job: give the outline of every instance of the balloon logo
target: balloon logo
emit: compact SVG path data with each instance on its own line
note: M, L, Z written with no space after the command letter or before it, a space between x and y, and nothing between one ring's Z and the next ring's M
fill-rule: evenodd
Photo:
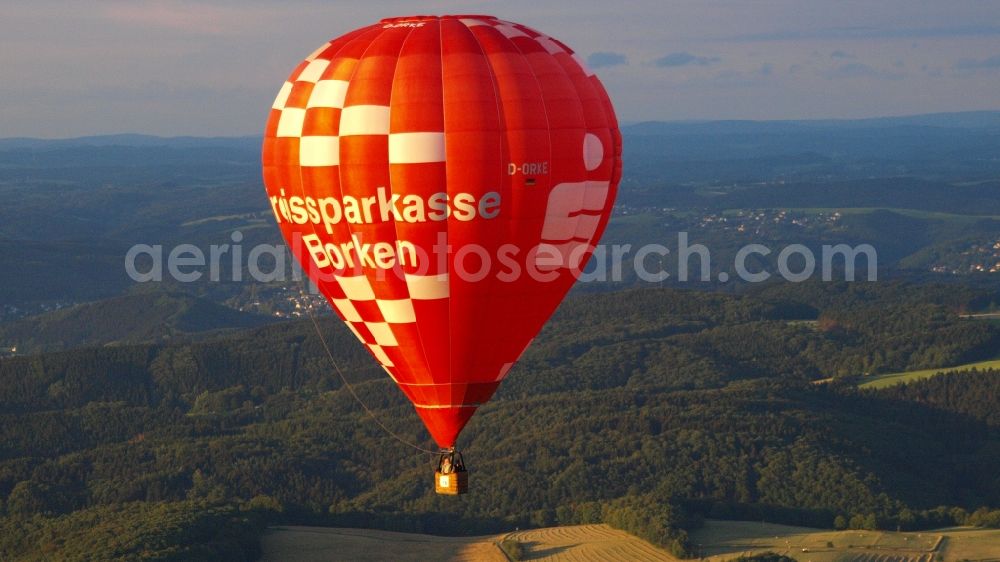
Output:
M396 17L351 32L322 46L300 63L281 88L271 109L263 145L264 181L274 215L297 259L337 313L411 401L438 445L449 449L476 409L487 401L581 273L609 219L621 173L621 138L610 99L598 79L565 44L527 27L486 15Z

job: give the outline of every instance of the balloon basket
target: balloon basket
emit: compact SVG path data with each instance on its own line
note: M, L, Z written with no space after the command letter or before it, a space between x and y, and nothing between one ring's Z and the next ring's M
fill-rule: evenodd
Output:
M468 492L468 472L458 472L447 474L443 474L439 471L435 471L435 492L440 495L460 495Z
M468 472L465 468L461 453L452 450L442 452L434 476L435 492L440 495L460 495L468 492Z

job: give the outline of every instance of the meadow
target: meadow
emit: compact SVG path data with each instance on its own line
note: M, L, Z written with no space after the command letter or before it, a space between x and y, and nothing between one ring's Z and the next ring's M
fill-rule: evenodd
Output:
M976 370L1000 369L1000 360L991 360L965 364L954 367L916 370L865 377L861 379L860 388L872 388L879 389L929 378L941 373L955 373Z

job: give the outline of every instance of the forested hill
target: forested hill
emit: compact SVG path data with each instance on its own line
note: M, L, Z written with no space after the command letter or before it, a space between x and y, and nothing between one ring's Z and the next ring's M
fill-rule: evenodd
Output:
M908 279L965 277L967 282L982 282L976 275L993 269L1000 257L994 247L1000 238L1000 138L996 124L1000 113L989 112L841 122L766 122L644 123L623 128L626 167L605 244L672 244L681 231L712 250L712 280L724 269L731 279L726 289L740 283L730 267L737 249L752 241L777 250L760 264L772 272L781 246L803 244L817 252L823 244L873 245L878 251L878 266L885 272L904 272ZM60 307L123 295L135 286L122 265L127 251L138 243L171 248L192 243L209 255L209 247L232 244L238 231L245 249L282 240L261 184L260 138L163 138L119 135L65 140L0 139L0 261L0 323ZM246 288L250 264L225 259L220 268L222 283L194 283L173 289L191 291L217 302L234 302ZM628 266L622 283L581 284L578 289L594 290L638 284ZM672 257L663 263L678 281Z
M494 401L479 410L460 442L472 471L472 494L457 499L434 496L430 479L431 459L386 436L362 411L335 376L310 323L285 323L183 344L122 345L0 360L0 559L113 558L239 560L253 557L260 525L282 521L382 527L417 531L472 534L526 526L605 521L683 554L687 552L686 531L706 515L825 526L917 528L960 522L989 524L1000 503L1000 426L976 412L1000 408L990 375L970 378L966 394L979 396L975 409L941 398L934 387L915 395L858 391L848 384L813 384L813 379L891 369L939 366L998 353L1000 332L994 323L959 318L957 312L991 296L945 288L885 284L866 286L776 286L742 297L656 289L570 298L518 365ZM424 447L432 446L412 409L338 321L321 321L340 365L365 403L397 434Z
M227 329L256 327L272 322L272 318L240 312L206 300L179 293L141 292L91 303L82 304L8 323L0 323L0 345L18 348L20 354L62 350L78 347L128 343L150 343L190 337Z

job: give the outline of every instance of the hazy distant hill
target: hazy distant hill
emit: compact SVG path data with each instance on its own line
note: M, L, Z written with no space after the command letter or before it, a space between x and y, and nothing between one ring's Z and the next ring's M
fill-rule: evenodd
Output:
M967 128L971 129L990 128L1000 128L1000 111L968 111L966 112L947 112L917 115L892 117L882 117L848 120L835 119L808 121L799 121L802 123L826 126L859 127L876 125L887 126L926 126L948 128Z
M908 116L867 118L861 119L778 120L770 121L745 120L689 121L647 121L630 124L622 127L624 134L655 134L681 132L742 133L766 133L795 132L813 129L835 128L844 129L906 127L919 127L965 129L1000 129L1000 111L973 111L967 112L940 113Z
M226 329L258 327L274 320L268 317L244 313L201 299L181 294L147 293L119 297L71 307L0 325L0 346L7 347L17 346L20 353L32 353L115 343L139 343L156 342Z
M75 240L46 242L28 239L6 239L0 234L0 260L3 264L0 270L0 306L14 306L23 307L24 303L43 301L48 302L78 302L114 296L124 290L129 282L123 266L123 257L128 248L126 244L105 240L100 240L81 236ZM7 224L0 224L0 232Z
M164 137L136 134L118 134L114 135L89 136L64 139L45 139L17 137L0 139L0 150L21 149L42 149L80 147L112 147L116 146L131 147L160 147L183 148L212 146L217 147L250 147L260 149L261 139L253 136L241 137Z
M913 255L904 265L924 272L934 267L957 271L975 264L952 263L951 255L966 252L973 246L1000 239L1000 222L983 216L1000 214L1000 112L970 112L857 120L783 121L653 122L624 126L624 175L616 207L619 214L655 211L640 227L615 222L605 243L665 242L678 226L696 233L697 218L736 209L830 209L863 208L866 215L843 219L844 228L804 236L791 225L777 233L755 234L757 242L792 242L815 246L818 242L870 243L879 249L879 265L891 267ZM244 246L281 241L261 182L259 138L164 138L141 135L115 135L61 140L0 139L0 262L0 304L31 312L54 303L77 303L119 295L130 285L122 266L125 251L134 244L194 244L200 247L231 242L230 235L238 229L244 236ZM713 249L742 246L747 236L741 232L721 230L714 221L706 231ZM897 217L869 211L880 209L929 211L964 215L953 219L941 216ZM666 208L692 215L682 226L676 217L661 216ZM224 301L240 288L235 286L218 291ZM905 223L905 237L890 230ZM963 218L975 214L980 223Z
M948 112L914 115L849 119L773 120L701 120L647 121L624 124L621 129L627 134L643 134L673 131L711 131L721 133L746 132L778 132L822 128L861 128L909 126L970 129L1000 128L1000 111L984 111ZM164 147L179 148L202 147L234 147L260 149L261 138L257 136L219 137L196 137L190 136L168 137L140 134L113 134L54 139L20 137L0 138L0 150L21 149L42 149L76 147Z
M902 177L978 180L995 178L1000 166L995 156L1000 150L1000 112L965 113L853 120L777 121L647 122L624 127L625 187L634 184L720 183L763 182L776 180L822 182L832 179L867 179L879 177Z

